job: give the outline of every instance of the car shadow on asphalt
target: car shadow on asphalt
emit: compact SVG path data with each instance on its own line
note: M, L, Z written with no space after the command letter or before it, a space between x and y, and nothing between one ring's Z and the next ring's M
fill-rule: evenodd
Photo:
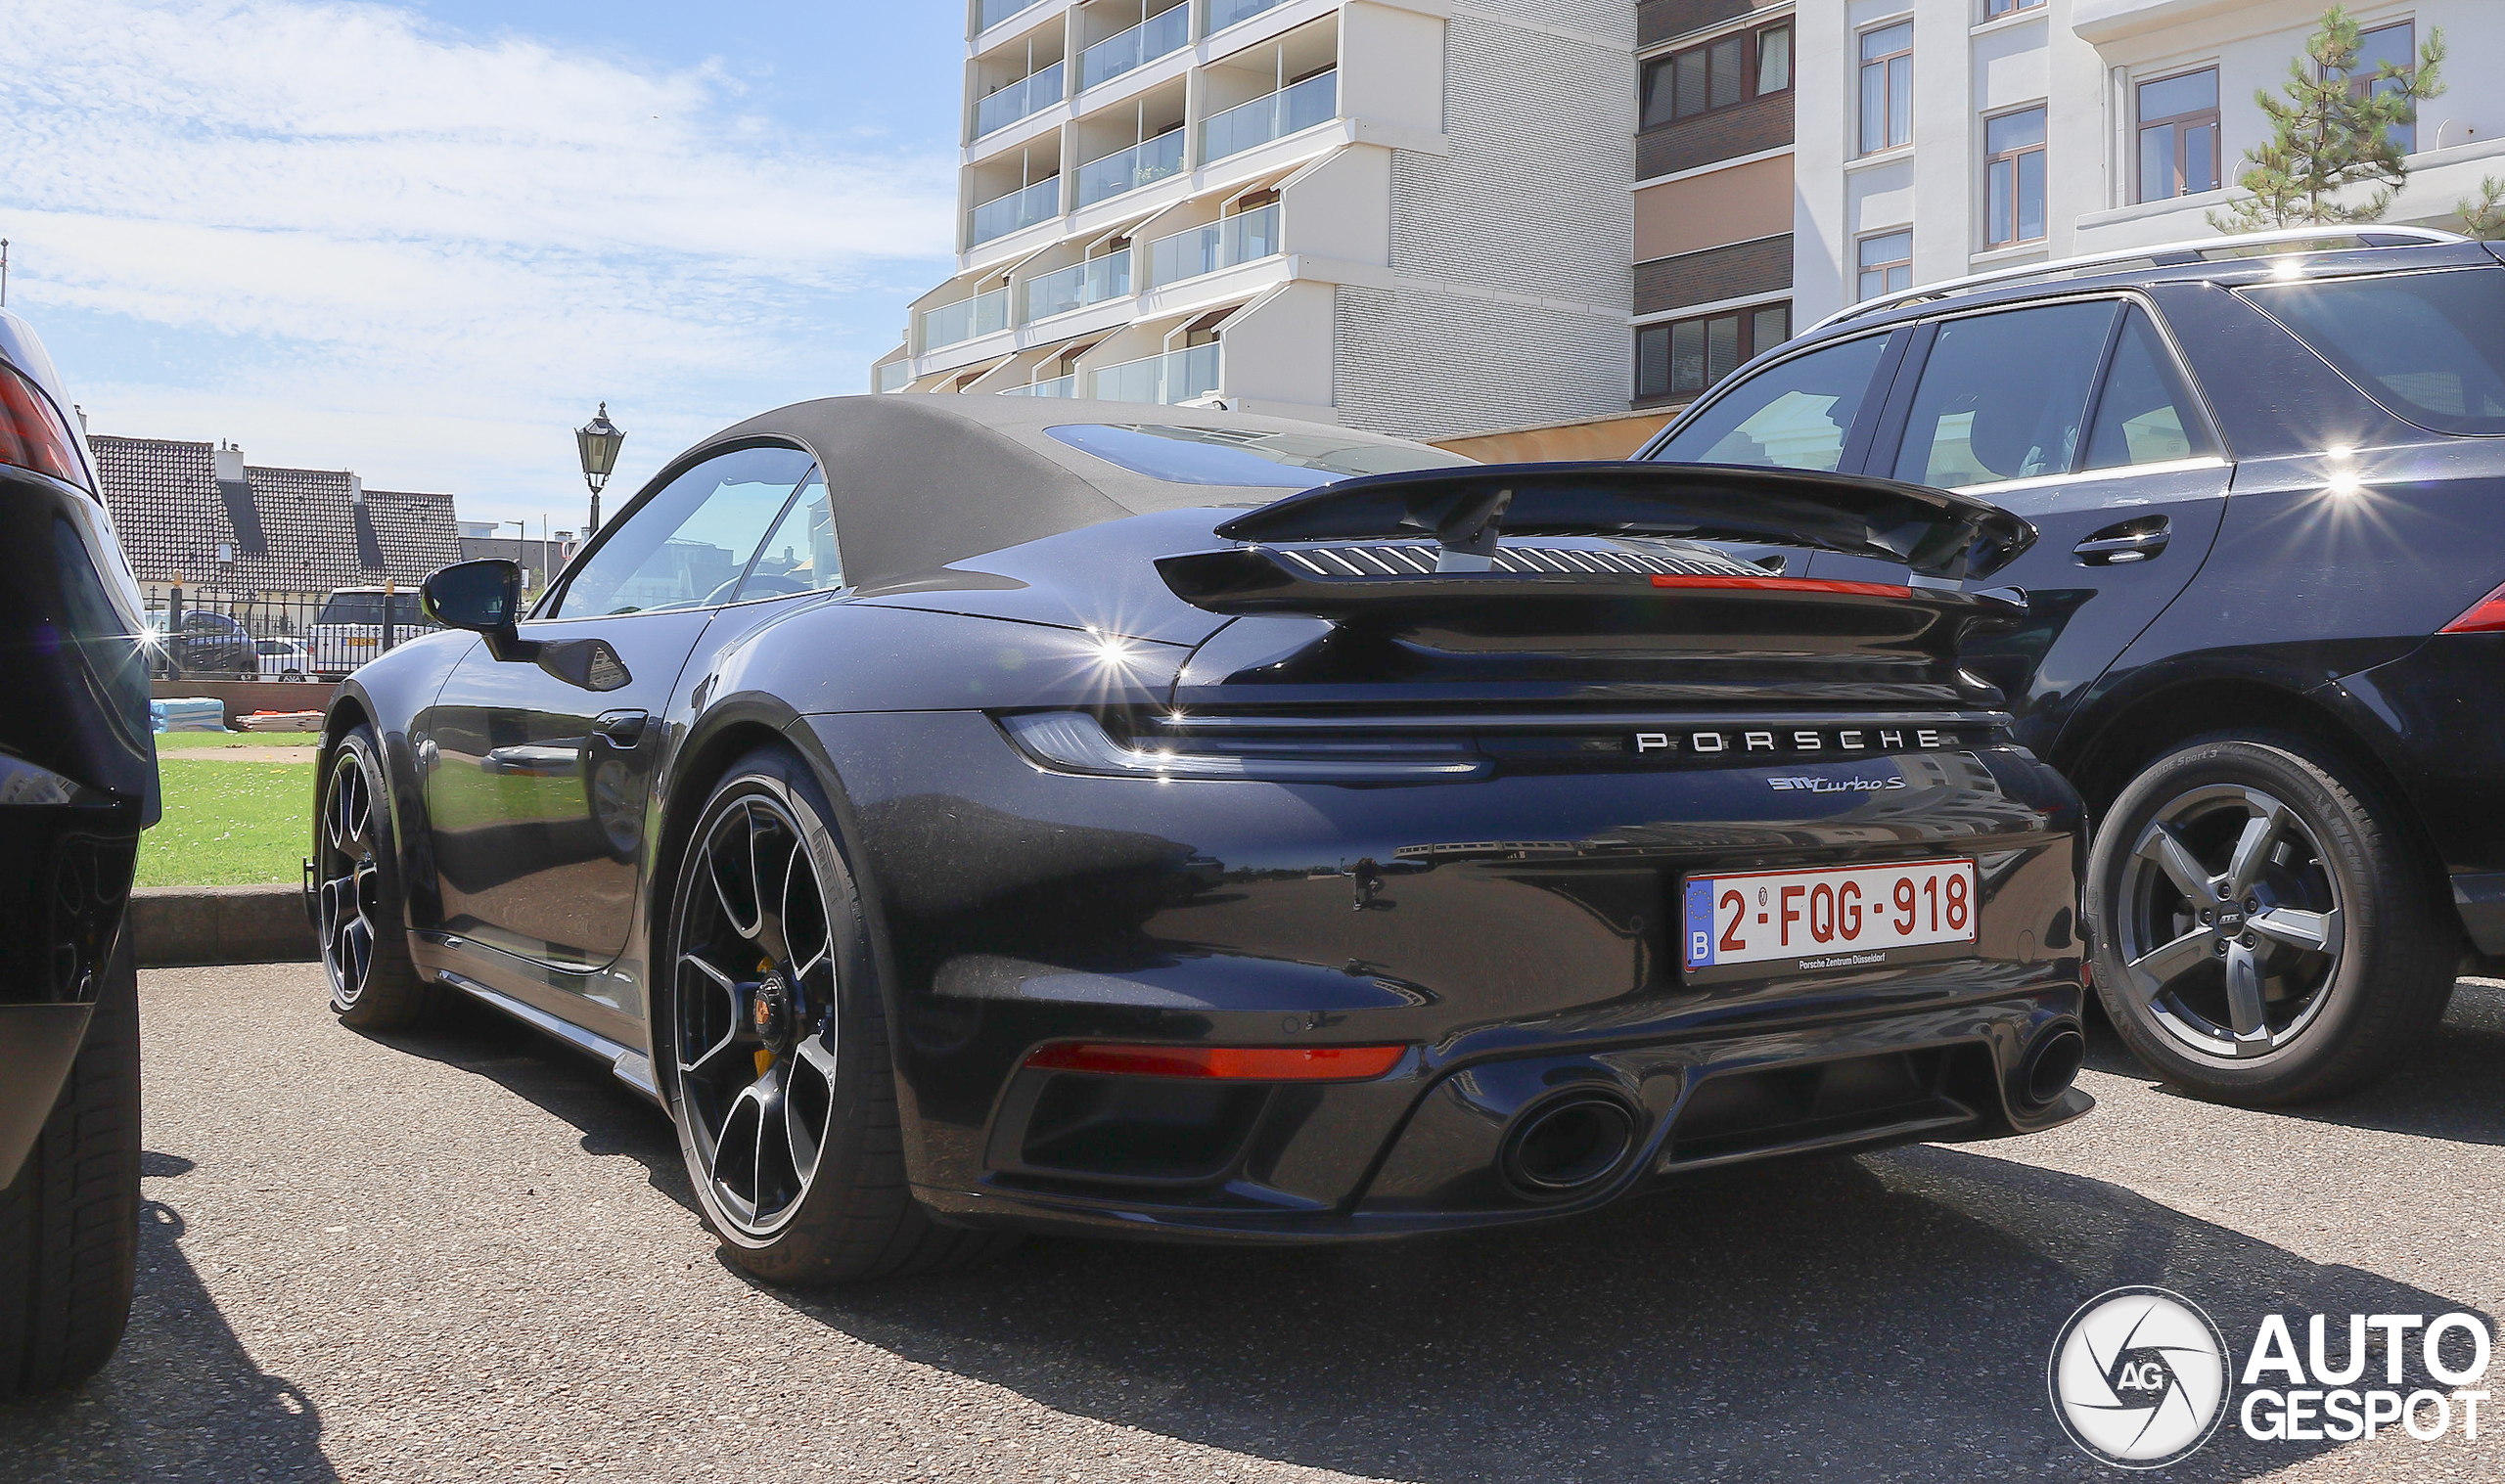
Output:
M2267 1110L2267 1115L2463 1143L2505 1146L2505 982L2466 978L2458 982L2444 1020L2398 1073L2350 1096L2315 1104ZM2156 1087L2156 1080L2100 1015L2092 1017L2088 1067Z
M1201 1445L1303 1465L1413 1480L1689 1478L2111 1478L2066 1440L2047 1402L2046 1360L2062 1323L2086 1300L2118 1284L2163 1284L2206 1307L2241 1356L2263 1314L2376 1313L2440 1314L2472 1306L2346 1266L2319 1263L2104 1182L2018 1163L1985 1147L1932 1147L1728 1173L1583 1219L1470 1237L1326 1249L1235 1249L1036 1238L990 1266L851 1288L761 1291L840 1332L906 1359L1012 1390L1053 1409ZM581 1129L584 1149L638 1157L657 1190L694 1210L668 1124L597 1066L490 1016L394 1043L487 1077ZM2167 1471L2172 1480L2238 1481L2286 1467L2335 1444L2251 1443L2228 1421L2205 1451ZM2415 1128L2441 1119L2439 1084L2411 1079L2392 1095L2392 1118Z
M165 1484L229 1484L238 1478L315 1484L340 1478L321 1449L322 1417L309 1397L288 1380L263 1372L228 1325L178 1242L185 1226L176 1204L151 1199L141 1206L138 1282L131 1317L120 1346L103 1372L80 1388L0 1406L0 1484L78 1478L161 1481ZM143 1174L152 1178L179 1177L194 1168L189 1160L151 1151L143 1155ZM238 1460L249 1460L249 1474L238 1472Z

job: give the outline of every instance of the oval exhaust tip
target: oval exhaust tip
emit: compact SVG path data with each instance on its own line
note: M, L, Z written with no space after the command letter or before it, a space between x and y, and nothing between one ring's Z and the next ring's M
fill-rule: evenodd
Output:
M1507 1137L1501 1158L1503 1175L1524 1194L1550 1199L1570 1195L1603 1183L1619 1170L1633 1150L1636 1138L1636 1115L1621 1100L1600 1095L1561 1097L1533 1107Z
M2026 1101L2031 1108L2051 1106L2068 1090L2084 1064L2086 1041L2078 1029L2066 1025L2041 1037L2027 1057L2022 1068L2022 1084Z

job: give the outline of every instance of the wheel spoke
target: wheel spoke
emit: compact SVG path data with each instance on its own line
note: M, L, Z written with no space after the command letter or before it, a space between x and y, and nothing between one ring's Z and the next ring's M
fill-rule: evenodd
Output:
M2171 825L2161 822L2152 825L2140 843L2137 853L2157 864L2186 898L2197 904L2208 904L2214 896L2209 875Z
M2237 1056L2253 1056L2271 1049L2271 1040L2260 987L2257 957L2254 949L2240 943L2231 945L2227 957L2227 995Z
M2210 959L2209 934L2196 929L2129 963L2127 967L2138 980L2145 996L2153 999L2165 992L2186 973Z
M725 879L720 835L731 823L727 817L716 829L714 844L706 852L708 876L726 922L739 936L753 939L757 936L763 901L752 891L747 913L734 903L731 882ZM752 811L743 805L738 816L738 822L745 837L737 843L739 859L730 863L730 869L737 874L744 862L752 889L755 878L753 859L754 823Z
M2337 910L2321 913L2287 907L2272 907L2251 917L2247 924L2256 932L2282 944L2311 952L2338 954L2342 944L2343 932L2342 914Z
M2286 808L2279 801L2264 794L2253 793L2247 796L2254 813L2247 822L2235 847L2228 867L2226 883L2231 897L2240 898L2256 884L2269 861L2271 847L2287 820Z
M683 1074L710 1074L726 1063L724 1059L742 1049L752 1049L757 1043L750 1013L752 987L742 985L694 954L682 954L679 961L682 968L694 968L720 992L725 1008L725 1030L690 1059L683 1055L679 1064ZM680 1021L682 1044L692 1028L701 1035L705 1026L699 1017L692 1026L686 1010L693 1008L682 1001Z

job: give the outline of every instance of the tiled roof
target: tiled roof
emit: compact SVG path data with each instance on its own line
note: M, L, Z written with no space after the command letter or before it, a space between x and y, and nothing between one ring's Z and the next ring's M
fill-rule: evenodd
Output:
M462 560L452 497L442 494L365 490L364 498L386 565L382 570L361 566L352 505L352 477L345 472L247 467L246 475L268 554L255 557L238 536L217 485L210 444L98 435L91 438L106 499L134 570L142 582L167 582L179 577L194 586L275 592L309 592L381 583L387 577L410 587L437 567ZM221 543L232 550L231 562L217 560Z

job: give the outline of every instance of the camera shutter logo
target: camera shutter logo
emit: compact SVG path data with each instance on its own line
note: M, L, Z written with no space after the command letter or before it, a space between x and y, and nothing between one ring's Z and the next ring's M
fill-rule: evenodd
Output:
M2073 1442L2092 1457L2119 1467L2142 1469L2162 1467L2190 1455L2209 1441L2222 1420L2228 1399L2228 1359L2223 1335L2206 1313L2179 1294L2156 1287L2124 1287L2098 1295L2071 1317L2055 1342L2047 1372L2054 1411Z

